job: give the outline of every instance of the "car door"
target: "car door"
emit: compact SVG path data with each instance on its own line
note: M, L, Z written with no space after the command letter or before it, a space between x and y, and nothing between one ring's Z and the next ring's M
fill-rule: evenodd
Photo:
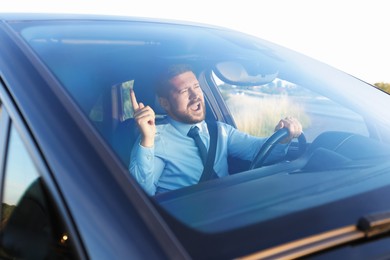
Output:
M0 142L0 164L1 204L0 213L1 217L0 230L1 235L0 246L0 258L5 259L21 258L26 259L67 259L84 258L81 250L76 249L74 237L64 223L70 220L64 212L64 208L58 200L58 194L49 194L47 187L50 183L44 161L41 157L37 148L34 144L11 102L6 96L3 87L1 89Z

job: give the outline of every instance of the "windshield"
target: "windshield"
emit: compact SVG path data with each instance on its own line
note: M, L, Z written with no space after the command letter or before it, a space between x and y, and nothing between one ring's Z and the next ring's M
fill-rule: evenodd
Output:
M133 119L133 105L130 94L134 89L138 100L153 108L157 119L165 119L167 114L157 101L154 89L159 71L168 63L184 63L191 64L202 88L207 108L206 119L220 122L253 136L265 138L272 135L279 120L292 115L301 122L306 142L301 145L296 139L285 147L286 153L280 160L250 169L250 160L238 160L233 152L227 154L224 159L228 161L229 174L217 180L198 184L151 196L165 210L176 219L192 228L211 233L237 229L355 195L389 185L390 139L390 119L387 114L390 109L390 96L351 76L309 58L259 39L227 30L161 23L113 21L101 21L43 22L14 22L13 27L56 78L60 86L70 95L87 119L98 131L103 139L116 154L125 167L129 168L132 147L140 135ZM245 72L245 77L237 76L222 65L228 62ZM217 153L223 148L217 146Z

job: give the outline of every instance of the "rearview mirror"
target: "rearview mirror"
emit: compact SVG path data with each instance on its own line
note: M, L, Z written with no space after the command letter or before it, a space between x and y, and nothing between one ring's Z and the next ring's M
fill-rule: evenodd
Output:
M214 72L220 79L229 84L235 85L246 86L262 85L267 84L273 81L277 77L278 73L277 71L273 72L265 72L261 70L258 66L239 63L239 62L228 61L226 62L220 62L215 65Z

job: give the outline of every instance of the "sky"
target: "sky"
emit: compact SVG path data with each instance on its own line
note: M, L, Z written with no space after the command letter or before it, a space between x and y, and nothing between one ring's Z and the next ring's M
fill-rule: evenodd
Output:
M175 0L82 0L0 0L0 12L80 13L118 15L159 18L197 22L230 28L250 34L289 48L326 63L372 84L380 82L390 83L390 67L389 63L390 59L390 15L388 7L388 0L242 0L238 1L218 0L195 0L191 1Z

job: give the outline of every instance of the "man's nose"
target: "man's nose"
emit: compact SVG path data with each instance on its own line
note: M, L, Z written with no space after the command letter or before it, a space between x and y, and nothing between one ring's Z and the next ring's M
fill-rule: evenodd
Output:
M193 89L189 89L190 97L190 99L195 99L199 97L199 93L195 90Z

